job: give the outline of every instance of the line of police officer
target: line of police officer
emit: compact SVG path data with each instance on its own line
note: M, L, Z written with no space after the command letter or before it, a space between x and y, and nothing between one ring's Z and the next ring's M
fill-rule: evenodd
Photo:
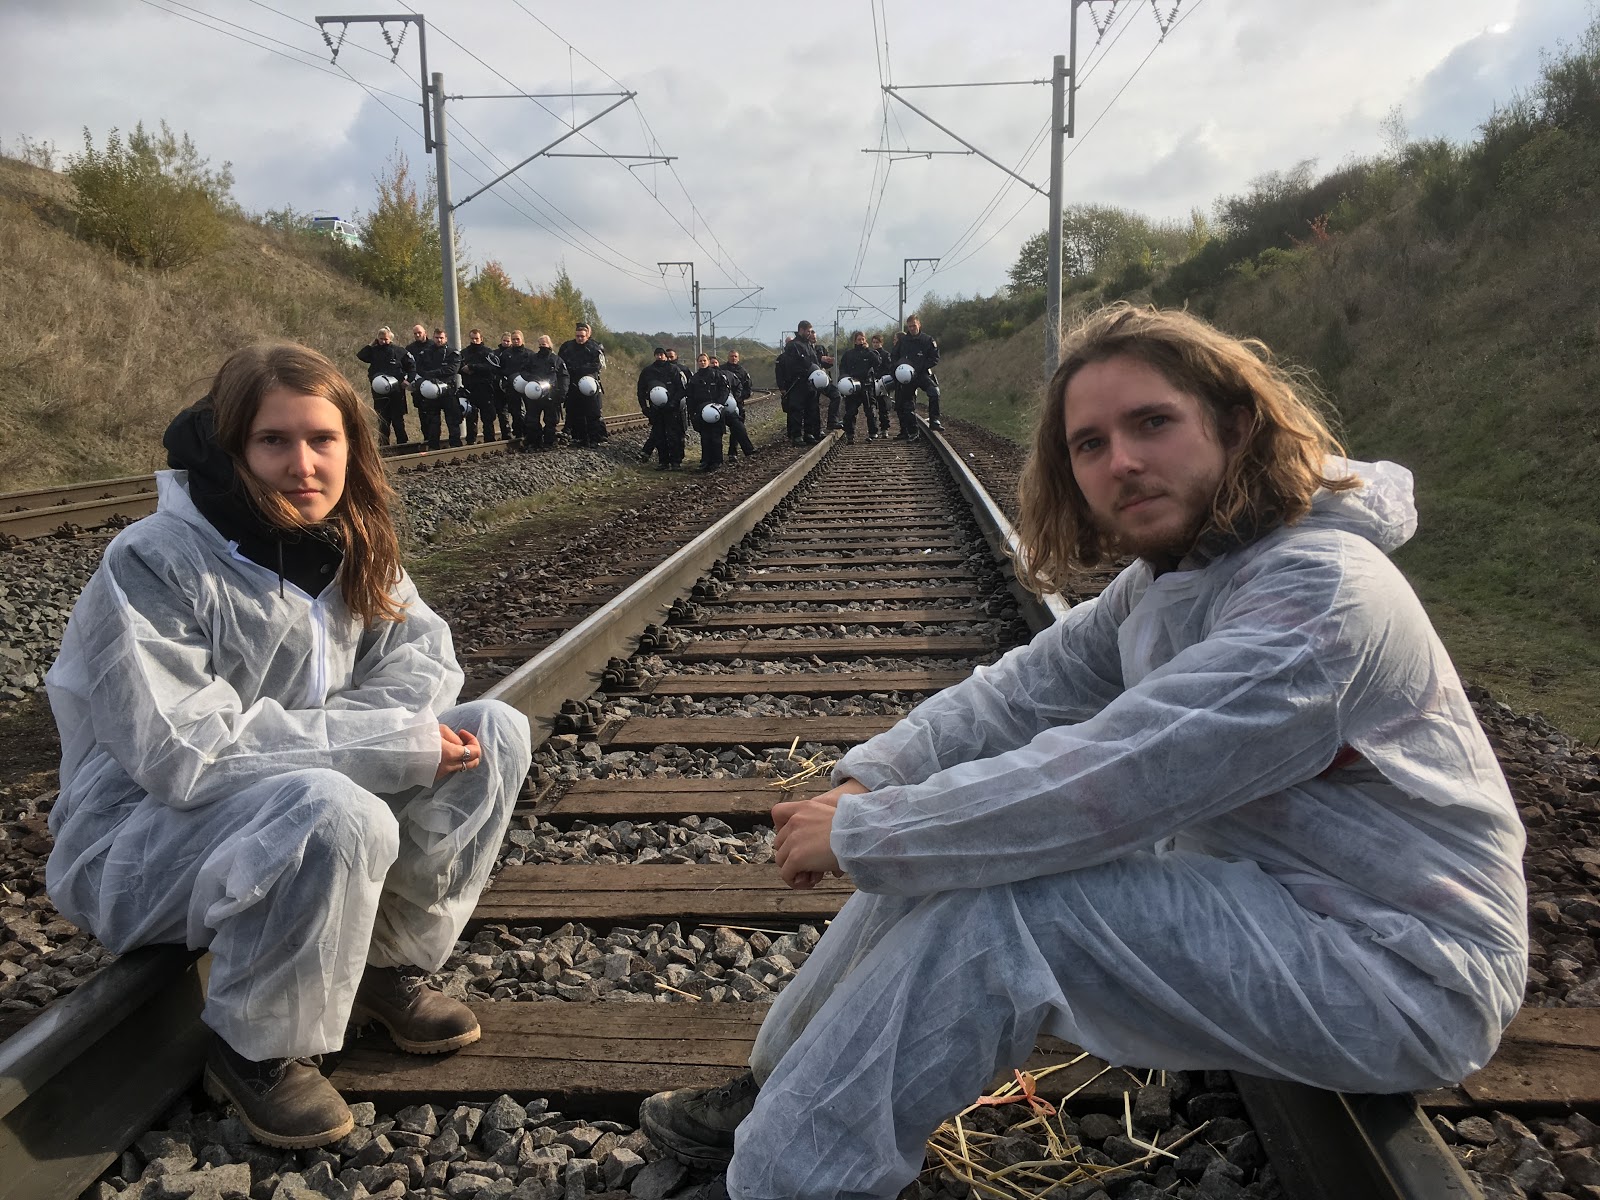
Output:
M940 360L937 341L922 331L919 316L911 314L890 350L884 350L881 334L870 337L860 330L851 333L851 346L840 358L837 383L829 372L835 360L817 345L817 332L810 321L801 321L776 361L775 374L787 419L787 431L792 444L816 444L822 437L821 399L828 398L827 430L844 429L847 443L854 444L857 414L864 408L868 440L889 439L889 403L892 396L898 423L897 441L915 439L916 392L920 389L927 395L930 428L941 429L939 388L934 368ZM841 404L845 415L840 423Z
M436 328L430 340L423 324L413 326L414 341L404 349L395 344L391 328L380 328L373 342L357 351L356 357L367 365L381 445L409 443L405 422L408 392L417 410L422 437L428 450L442 448L442 423L451 446L466 445L477 443L481 421L483 440L507 439L514 450L547 449L556 446L563 405L566 410L566 436L575 446L596 446L608 438L602 417L604 347L593 338L590 324L578 322L573 337L556 350L547 334L539 337L537 351L525 345L521 329L503 334L497 351L485 345L481 329L471 329L467 347L459 352L450 346L444 329Z
M724 366L715 354L699 353L693 373L678 364L676 351L656 346L652 361L641 371L637 385L637 399L641 410L650 421L651 433L640 452L641 460L656 454L660 471L681 470L686 451L687 429L692 427L700 434L700 473L708 473L719 469L724 461L723 441L725 432L729 439L727 461L734 461L742 450L748 459L757 453L745 429L743 407L752 394L753 382L735 349Z

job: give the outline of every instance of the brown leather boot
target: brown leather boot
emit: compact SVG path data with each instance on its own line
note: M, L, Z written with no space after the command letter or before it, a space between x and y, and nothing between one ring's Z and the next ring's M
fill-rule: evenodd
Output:
M467 1005L426 984L416 976L404 974L398 969L367 966L358 990L352 1012L352 1022L375 1021L384 1026L397 1046L408 1053L437 1054L463 1047L479 1040L482 1031L476 1017Z
M311 1061L304 1059L274 1059L259 1063L245 1058L217 1036L209 1050L204 1075L206 1093L222 1104L231 1102L251 1135L268 1146L292 1149L320 1147L338 1141L350 1133L354 1126L352 1112L336 1090Z

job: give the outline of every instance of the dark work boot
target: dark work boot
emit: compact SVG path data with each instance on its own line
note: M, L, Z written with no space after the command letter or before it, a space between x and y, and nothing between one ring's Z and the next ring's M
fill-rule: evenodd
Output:
M748 1070L726 1084L708 1088L688 1088L655 1094L644 1101L640 1110L640 1127L654 1143L680 1161L691 1166L712 1169L726 1168L733 1156L735 1129L753 1110L759 1088L752 1072Z
M482 1030L476 1017L467 1005L426 984L416 976L402 973L398 968L381 968L368 965L356 996L351 1021L356 1024L372 1020L384 1026L397 1046L408 1053L435 1054L456 1049L480 1040Z
M209 1096L221 1103L232 1103L250 1134L265 1145L292 1150L326 1146L347 1136L354 1128L353 1114L333 1086L310 1060L284 1058L258 1062L243 1058L219 1037L213 1040L204 1071L204 1088Z

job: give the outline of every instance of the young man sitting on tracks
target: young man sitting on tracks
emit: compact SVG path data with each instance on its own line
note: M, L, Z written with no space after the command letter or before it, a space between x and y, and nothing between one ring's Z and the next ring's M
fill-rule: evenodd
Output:
M1170 1069L1232 1069L1340 1090L1392 1092L1455 1082L1488 1059L1523 997L1527 951L1522 829L1500 770L1422 605L1386 556L1415 531L1409 473L1391 463L1349 463L1307 400L1259 344L1239 342L1186 315L1120 306L1098 314L1071 337L1047 395L1021 490L1024 578L1042 590L1063 590L1073 569L1118 554L1135 556L1102 595L841 759L828 794L775 807L776 863L796 888L842 872L858 889L764 1022L746 1075L721 1088L663 1093L644 1103L642 1127L678 1158L708 1166L730 1159L726 1188L734 1198L893 1197L921 1168L926 1137L1001 1072L1022 1063L1045 1031L1119 1064Z

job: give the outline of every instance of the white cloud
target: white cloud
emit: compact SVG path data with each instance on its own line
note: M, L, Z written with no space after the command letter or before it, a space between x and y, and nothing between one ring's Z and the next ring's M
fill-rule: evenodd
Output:
M706 288L731 282L712 262L712 231L738 269L766 287L760 333L771 338L803 316L822 325L844 303L872 178L883 110L869 3L837 0L806 9L711 0L672 9L640 0L595 0L578 10L533 9L630 88L700 209L694 217L669 170L584 159L538 160L458 214L471 257L498 259L516 279L546 284L563 262L613 325L646 330L687 327L685 288L659 282L657 259L693 259ZM1080 12L1079 141L1069 144L1067 199L1134 206L1154 217L1177 217L1308 156L1326 167L1381 147L1380 119L1400 102L1414 136L1468 137L1498 101L1537 78L1539 48L1578 34L1587 17L1572 0L1523 0L1508 19L1504 0L1271 0L1181 0L1179 26L1159 48L1149 4L1123 0L1122 15L1101 45ZM385 94L375 99L334 73L311 21L319 0L155 0L150 4L12 2L8 7L8 70L0 75L0 106L20 133L75 148L84 125L95 132L165 118L215 160L231 160L246 208L364 209L395 142L423 170L414 32L392 65L374 26L352 26L338 64ZM1021 241L1045 223L1045 201L1017 184L988 218L974 222L1007 178L973 155L896 163L860 276L862 284L893 283L906 256L944 255L932 287L944 294L995 290ZM1042 78L1067 43L1066 5L1055 0L996 0L980 9L950 0L887 0L890 69L899 84ZM531 92L615 90L616 85L506 0L428 5L430 69L444 72L451 94L511 91L492 67ZM573 108L560 101L462 100L450 103L457 198L491 176L469 131L509 165L556 137ZM1010 166L1049 114L1046 87L907 91L912 102ZM626 106L585 131L611 152L643 153L647 139L634 109ZM893 143L920 149L960 148L908 110L894 105ZM276 55L183 18L196 10L283 42ZM665 204L704 244L699 248L640 185L653 183ZM1020 173L1043 185L1049 156L1042 148ZM539 219L566 231L557 238L522 216L550 203ZM579 119L610 100L576 100ZM708 312L737 294L706 291ZM893 312L894 290L867 293ZM581 136L561 149L593 151Z

